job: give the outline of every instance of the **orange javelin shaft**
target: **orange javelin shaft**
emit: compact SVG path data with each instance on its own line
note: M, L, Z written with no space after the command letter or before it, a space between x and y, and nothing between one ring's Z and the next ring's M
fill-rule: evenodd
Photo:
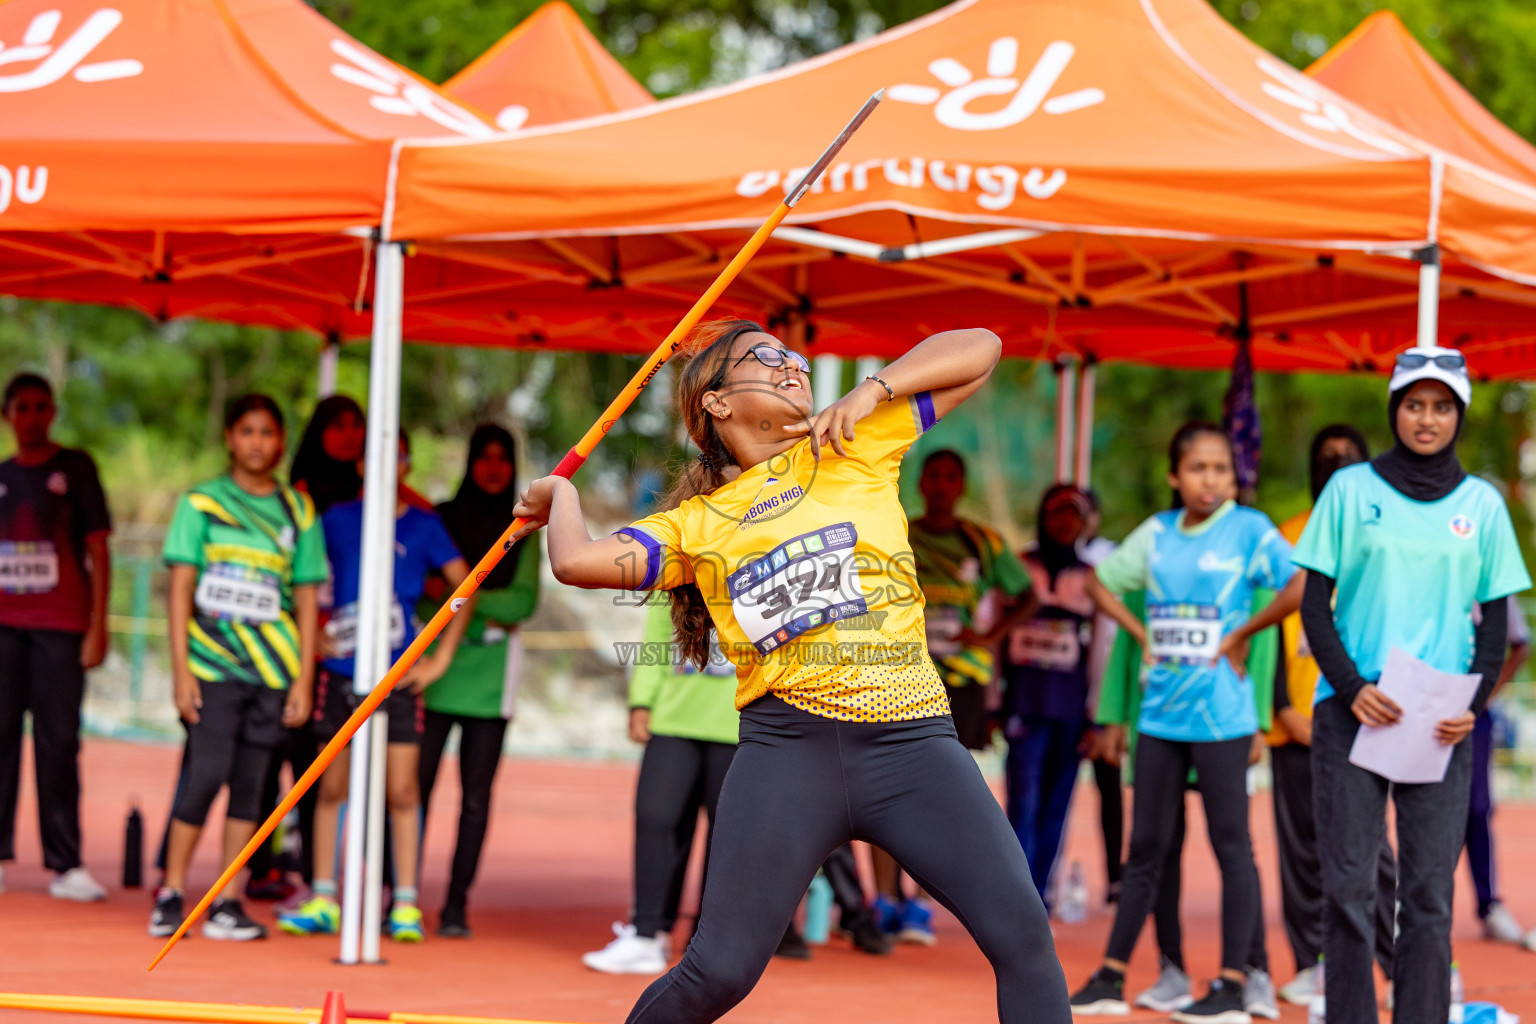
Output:
M321 752L239 854L186 917L148 967L152 972L232 879L336 757L368 718L500 561L527 521L517 518L467 576ZM595 422L552 472L569 479L666 361L679 350L692 329L772 234L883 98L883 88L870 97L814 165L758 229Z

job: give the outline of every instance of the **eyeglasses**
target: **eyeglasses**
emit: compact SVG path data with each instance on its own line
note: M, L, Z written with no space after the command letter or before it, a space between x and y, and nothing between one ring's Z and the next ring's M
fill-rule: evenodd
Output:
M754 357L763 365L770 368L780 368L788 361L808 376L811 370L810 362L800 353L765 344L751 346L746 353L732 364L733 368L750 357Z
M1430 355L1408 351L1398 355L1395 366L1401 370L1413 370L1421 368L1432 362L1437 368L1466 374L1466 359L1461 353Z

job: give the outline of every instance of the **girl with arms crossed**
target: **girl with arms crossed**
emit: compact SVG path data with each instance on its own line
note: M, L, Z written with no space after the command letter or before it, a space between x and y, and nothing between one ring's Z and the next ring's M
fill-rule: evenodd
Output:
M884 847L967 926L995 968L1000 1021L1060 1024L1069 1017L1062 975L1023 851L974 762L957 740L941 683L926 650L921 602L897 488L901 457L918 436L983 385L1000 355L1000 341L985 329L933 335L812 419L807 362L755 324L736 320L706 330L680 376L680 408L691 437L702 453L704 488L679 487L671 507L607 538L589 538L574 485L559 477L533 483L516 512L549 529L549 554L558 580L589 588L671 589L676 640L697 664L705 657L708 620L737 668L740 744L721 792L699 927L681 963L651 985L628 1018L636 1024L698 1024L716 1020L748 994L769 960L816 869L836 847L855 837ZM732 463L741 471L728 483L722 471Z

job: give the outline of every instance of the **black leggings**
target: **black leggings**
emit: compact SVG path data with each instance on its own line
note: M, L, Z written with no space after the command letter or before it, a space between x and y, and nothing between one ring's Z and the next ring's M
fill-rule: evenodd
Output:
M476 875L490 818L493 783L500 761L509 720L504 718L479 718L441 713L426 710L419 765L419 782L424 821L450 729L456 724L460 727L459 764L461 799L456 845L452 863L446 905L462 911L466 905L468 891Z
M646 745L636 789L635 808L634 893L632 920L638 935L649 938L664 930L670 932L676 921L689 857L701 807L707 815L710 831L706 833L706 870L710 838L720 791L736 749L735 745L654 734Z
M1122 895L1106 954L1109 959L1128 962L1147 916L1158 897L1165 863L1174 838L1190 767L1194 767L1206 815L1208 834L1222 874L1222 969L1242 970L1251 958L1259 896L1258 879L1249 837L1246 775L1252 737L1215 742L1173 742L1142 734L1137 745L1130 854L1125 870Z
M739 747L722 792L714 835L714 862L705 886L699 927L681 962L647 989L628 1018L632 1024L701 1024L719 1019L750 992L772 956L815 871L838 845L860 838L886 850L972 933L996 973L999 1020L1005 1024L1064 1024L1071 1019L1065 984L1044 910L1019 843L975 763L959 742L949 716L894 723L843 723L802 712L773 697L760 698L742 711Z
M1180 970L1186 970L1183 954L1180 903L1182 884L1182 858L1187 832L1186 798L1180 797L1175 827L1165 859L1153 913L1156 941L1162 958ZM1269 971L1261 898L1254 916L1253 938L1243 967Z

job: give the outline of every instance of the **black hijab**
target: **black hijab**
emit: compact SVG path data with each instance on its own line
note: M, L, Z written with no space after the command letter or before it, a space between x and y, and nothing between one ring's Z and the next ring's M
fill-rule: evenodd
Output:
M1340 423L1327 426L1321 429L1312 440L1309 457L1309 473L1312 501L1316 502L1327 482L1338 469L1370 459L1370 450L1368 442L1361 432L1352 426ZM1357 450L1359 458L1333 456L1325 459L1322 455L1322 448L1331 440L1344 440L1350 442Z
M472 565L498 542L502 534L515 518L513 510L517 502L516 469L516 451L513 438L507 430L494 424L481 424L472 434L462 483L453 498L436 508L459 551ZM491 443L499 444L513 466L513 481L500 494L490 494L478 486L473 479L472 467ZM482 589L492 590L503 589L510 585L527 538L518 541L482 583Z
M1455 446L1465 422L1465 404L1452 392L1458 415L1456 431L1449 444L1431 455L1421 455L1408 448L1397 433L1398 411L1407 394L1418 381L1412 381L1392 393L1389 403L1389 421L1396 443L1394 447L1373 459L1371 464L1377 473L1393 487L1412 500L1424 502L1436 501L1450 494L1467 475L1455 453Z
M363 481L355 462L335 459L325 452L323 441L324 431L345 412L352 412L362 421L364 417L361 407L350 396L332 395L319 402L304 432L290 468L290 483L297 489L302 484L314 503L318 514L322 514L334 505L356 499L361 495Z
M1067 569L1083 564L1076 543L1062 544L1050 536L1045 523L1048 507L1056 503L1062 494L1075 495L1077 503L1086 523L1091 514L1092 504L1088 496L1079 488L1072 484L1063 483L1052 486L1042 496L1037 515L1037 540L1035 554L1048 573L1053 586L1061 573Z

